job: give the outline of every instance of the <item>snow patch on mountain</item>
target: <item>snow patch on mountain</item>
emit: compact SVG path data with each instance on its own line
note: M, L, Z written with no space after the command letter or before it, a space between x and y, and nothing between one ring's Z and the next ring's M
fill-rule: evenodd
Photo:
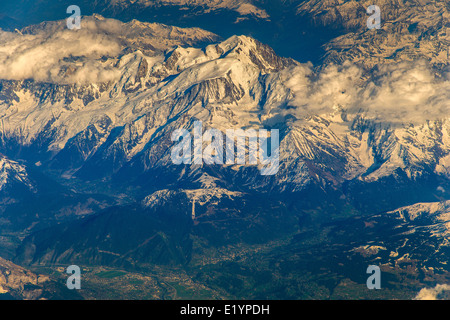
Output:
M18 182L22 184L27 186L30 190L34 190L33 184L30 180L26 171L26 168L22 165L15 161L10 160L0 155L0 191L8 185L8 183L14 182Z
M388 212L390 214L397 214L402 220L409 221L413 221L417 219L424 218L433 217L434 220L438 222L450 222L450 201L442 201L444 202L423 203L419 203L412 205L399 208L394 211Z
M311 20L314 24L327 26L331 28L346 28L348 32L334 39L325 45L326 54L324 59L325 64L334 63L340 64L347 60L360 64L369 70L378 66L401 62L412 62L422 59L436 67L440 68L448 66L450 33L447 21L450 17L448 3L444 1L423 1L419 0L407 1L403 0L399 1L381 0L374 4L371 0L355 1L351 0L335 1L309 0L299 5L297 14ZM367 26L367 20L370 16L366 11L369 6L375 4L380 8L381 18L381 28L369 30Z
M239 192L232 191L222 188L209 188L205 189L191 189L169 190L167 189L159 190L146 197L142 202L145 207L152 208L164 205L168 201L170 201L173 196L180 194L184 194L191 203L194 202L199 205L212 204L217 204L217 201L225 197L231 199L238 197L242 197L243 193Z

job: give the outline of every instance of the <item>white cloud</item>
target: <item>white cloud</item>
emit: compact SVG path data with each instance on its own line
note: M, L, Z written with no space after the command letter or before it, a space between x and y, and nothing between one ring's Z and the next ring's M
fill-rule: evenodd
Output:
M428 66L424 61L418 61L414 63L406 62L393 65L382 66L376 75L377 79L369 83L362 92L359 98L359 104L372 116L378 119L386 120L387 119L392 122L422 122L425 120L435 120L448 117L450 114L450 82L448 78L440 79Z
M362 113L367 117L381 122L396 123L422 123L426 120L435 120L450 117L450 77L446 74L441 75L437 74L423 61L415 62L404 62L396 64L383 65L369 76L359 67L348 62L341 65L330 65L316 73L312 72L311 67L307 65L301 65L292 70L286 70L282 78L291 95L290 104L295 107L287 112L299 118L312 114L323 114L332 112L337 108L342 108L350 114Z
M54 27L39 29L31 34L23 34L0 31L0 78L12 80L32 79L39 81L62 83L76 83L99 82L111 80L118 76L118 71L110 65L100 60L103 55L117 55L122 49L116 39L107 33L120 27L120 22L114 20L90 21L82 21L82 28L78 30L69 30L64 27L64 21L55 23ZM69 62L70 57L79 57L77 61Z
M439 284L432 288L424 288L420 290L420 291L414 299L417 300L436 300L438 299L440 294L441 294L445 291L450 291L450 285L444 284Z

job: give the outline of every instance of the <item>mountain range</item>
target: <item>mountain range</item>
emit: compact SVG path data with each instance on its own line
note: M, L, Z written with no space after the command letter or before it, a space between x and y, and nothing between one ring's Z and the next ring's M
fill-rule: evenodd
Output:
M60 18L62 4L50 1L49 17L35 16L38 3L20 11L13 3L5 8L6 15L17 22L0 31L0 213L1 237L0 255L23 266L90 265L146 272L156 265L166 268L182 268L192 279L230 298L319 298L372 297L357 285L348 294L348 283L365 284L367 264L380 264L391 277L385 298L412 298L422 287L449 281L448 211L450 145L448 55L448 5L434 1L381 1L382 29L369 31L366 26L368 1L287 1L277 7L267 1L136 1L97 2L82 5L83 12L96 13L82 18L81 30L67 30L65 20L43 21ZM195 121L202 121L205 129L280 130L279 170L273 176L261 176L258 165L241 164L223 165L176 165L171 161L172 133L178 129L193 130ZM304 30L297 39L293 29L278 38L276 33L294 23ZM12 31L7 29L21 26L26 16L41 22ZM250 27L259 32L228 36L229 30L243 32ZM234 27L224 32L216 16ZM160 22L179 21L177 28ZM246 288L253 283L259 289L252 293ZM286 20L286 25L267 31ZM289 51L304 46L296 55ZM288 44L276 39L293 39Z

